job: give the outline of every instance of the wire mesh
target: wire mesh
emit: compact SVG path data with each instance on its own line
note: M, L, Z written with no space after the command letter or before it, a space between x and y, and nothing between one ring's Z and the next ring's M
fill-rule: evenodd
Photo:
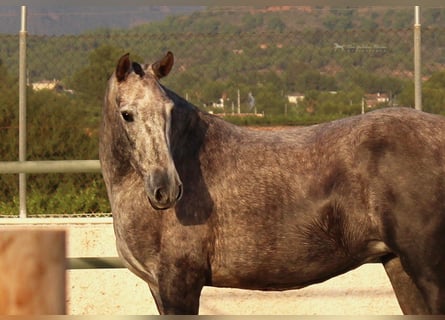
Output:
M394 105L400 104L404 94L408 95L413 76L413 45L412 10L404 8L366 9L336 9L301 7L272 11L247 8L221 8L185 16L172 17L156 24L144 24L125 29L101 29L75 34L42 35L29 33L28 38L28 160L98 159L98 132L102 98L107 79L120 55L129 52L138 62L152 62L170 49L176 56L175 67L164 83L199 107L206 108L224 97L226 112L236 104L237 93L241 92L241 110L248 111L247 96L250 91L256 98L258 110L267 114L282 114L286 103L286 116L289 95L302 94L308 97L315 92L343 93L349 104L334 111L344 116L359 112L362 98L368 94L387 94ZM57 214L110 211L100 174L52 174L48 175L30 175L28 180L30 214ZM0 85L0 134L1 138L0 155L2 161L17 160L18 127L16 85L18 65L18 35L0 34L0 66L9 76ZM422 28L422 75L425 82L434 74L445 71L445 26L442 22L445 12L444 8L431 8L424 12L426 23ZM18 182L17 175L1 175L0 180L0 213L16 214ZM300 110L293 106L293 116L300 117L318 108L307 104ZM328 112L328 107L318 107L319 112ZM441 107L432 111L440 113L445 111Z

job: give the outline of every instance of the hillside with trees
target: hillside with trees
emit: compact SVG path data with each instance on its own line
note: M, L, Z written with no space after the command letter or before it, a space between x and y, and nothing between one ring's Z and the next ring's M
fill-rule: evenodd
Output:
M377 107L397 105L410 106L414 104L412 73L412 8L385 8L335 9L320 7L287 7L258 9L236 7L232 8L214 8L187 15L170 16L163 20L121 30L99 29L78 35L42 36L28 35L28 71L30 87L28 93L28 160L98 159L97 133L106 82L121 55L129 51L133 59L140 62L151 62L170 50L174 52L176 61L173 72L162 82L199 107L216 113L221 112L231 113L238 103L237 98L239 91L242 112L249 112L248 93L254 94L256 111L266 114L264 118L228 118L240 124L310 124L361 113L364 95L385 93L391 99ZM33 213L46 213L101 212L109 210L101 176L92 174L30 175L29 180L29 211ZM436 8L422 11L423 27L422 33L424 86L423 90L424 110L445 115L445 10ZM17 85L18 55L18 36L0 34L0 154L2 161L16 160L18 152L18 89ZM0 175L0 214L17 214L18 180L17 175ZM31 84L38 81L53 79L60 83L59 90L32 91ZM287 96L295 93L303 94L305 98L296 105L289 103ZM224 109L212 107L212 102L217 102L224 98Z
M351 91L360 99L354 99L353 104L359 104L364 93L387 92L397 104L408 105L406 101L397 99L404 89L408 90L412 76L412 25L413 15L412 8L381 8L339 9L304 7L286 7L259 9L239 7L229 8L225 7L199 11L189 15L170 16L162 21L145 24L126 30L101 29L75 36L30 36L28 41L29 71L30 82L44 80L59 79L66 87L79 92L97 90L96 96L100 96L104 80L110 71L108 59L111 55L115 62L122 53L129 52L145 61L152 61L168 50L173 51L177 59L173 73L165 82L200 107L225 96L230 99L226 105L230 107L240 89L244 104L248 92L253 92L258 104L258 110L267 114L282 114L287 94L314 91ZM422 36L423 46L424 76L429 77L434 72L443 70L445 63L444 9L425 9L422 14L424 28ZM13 74L17 68L17 36L1 35L0 50L1 58ZM80 73L89 67L103 69L106 75L96 79L81 77ZM341 48L369 48L362 51L350 52ZM90 61L90 54L97 54L96 61ZM384 48L383 52L373 51L373 48ZM102 83L89 85L85 81Z

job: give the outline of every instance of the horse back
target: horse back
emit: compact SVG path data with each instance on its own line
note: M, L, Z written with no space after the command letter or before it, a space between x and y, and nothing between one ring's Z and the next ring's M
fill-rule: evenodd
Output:
M229 283L228 278L233 275L233 286L249 287L250 283L260 286L280 288L290 286L284 279L294 279L293 287L320 281L386 254L402 250L399 244L426 226L424 221L433 221L443 225L445 213L444 157L445 121L440 117L406 109L388 109L325 124L275 133L244 133L231 149L225 148L228 157L218 161L221 172L213 166L212 174L203 169L216 213L215 228L219 237L215 246L215 282ZM270 283L259 283L255 277L259 272L271 276L263 278ZM229 169L220 163L229 159L236 159ZM231 272L221 267L222 273L217 272L222 264L234 266ZM222 157L215 148L210 157ZM241 277L241 266L246 273Z

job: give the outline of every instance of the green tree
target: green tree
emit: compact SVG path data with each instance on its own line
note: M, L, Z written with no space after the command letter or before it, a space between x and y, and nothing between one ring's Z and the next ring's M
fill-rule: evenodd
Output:
M402 91L401 92L397 97L398 105L405 107L414 107L414 85L412 81L407 81L403 87Z
M295 83L296 87L296 91L305 92L313 90L324 91L337 91L338 86L334 77L326 75L322 75L320 72L310 69L298 75L298 78Z
M350 76L350 81L356 84L362 88L366 93L386 93L396 95L402 91L404 85L403 80L397 78L385 76L381 76L373 74L369 72L363 71L354 71Z
M27 159L32 160L97 159L98 155L97 135L98 117L91 119L91 115L83 110L87 108L77 96L48 90L34 92L28 88L27 136L28 144ZM44 174L42 175L28 175L28 210L31 214L44 213L105 212L110 211L101 174ZM0 108L5 108L0 115L0 121L3 125L8 117L9 125L0 129L1 142L0 147L0 155L2 160L7 161L16 160L18 152L17 107L17 90L0 88ZM0 175L0 214L17 214L18 210L18 180L16 175ZM11 102L2 103L7 97Z
M435 72L425 83L425 87L431 88L434 89L445 90L445 72L443 71L439 72Z
M264 22L264 20L263 15L259 14L253 14L247 13L249 14L245 14L242 18L243 26L243 30L246 31L250 31L258 28L262 26Z
M267 24L267 28L270 30L279 32L283 32L286 28L286 24L277 16L274 16L270 18Z
M89 64L74 74L72 78L67 85L75 91L85 99L91 99L96 103L101 103L104 94L108 79L111 75L115 68L119 57L126 52L122 49L109 45L103 45L92 52L89 57Z
M346 30L352 28L353 24L353 19L354 11L351 9L343 9L345 10L339 9L341 10L332 9L331 12L332 14L327 16L323 22L323 24L327 29L332 30Z
M4 161L17 160L18 152L18 129L17 131L18 123L18 85L10 76L7 69L0 60L0 142L0 159Z
M445 103L444 105L445 97L445 72L436 72L424 83L422 91L422 95L423 101L422 103L424 111L441 114L445 114Z

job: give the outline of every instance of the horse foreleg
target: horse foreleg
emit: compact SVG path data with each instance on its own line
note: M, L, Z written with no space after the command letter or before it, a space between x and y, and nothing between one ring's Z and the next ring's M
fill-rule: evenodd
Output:
M174 262L172 263L163 263L157 275L156 279L152 279L152 283L148 283L153 297L156 303L158 310L161 315L197 315L199 311L199 305L201 292L205 282L205 277L202 276L202 272L193 272L192 264L187 268L183 265Z
M402 266L399 257L395 256L388 256L382 259L382 263L389 278L402 311L405 314L430 314L430 311L421 293L409 275L405 271Z
M197 315L199 311L199 301L200 295L196 296L189 293L184 295L184 293L173 293L177 290L171 288L167 290L161 290L156 286L149 285L149 287L157 308L160 315ZM169 291L171 293L166 293L165 291ZM178 298L181 295L183 299ZM163 292L161 295L161 291Z
M160 315L164 315L165 314L161 299L159 293L159 291L157 285L155 288L152 284L149 284L149 288L155 303L158 311Z

